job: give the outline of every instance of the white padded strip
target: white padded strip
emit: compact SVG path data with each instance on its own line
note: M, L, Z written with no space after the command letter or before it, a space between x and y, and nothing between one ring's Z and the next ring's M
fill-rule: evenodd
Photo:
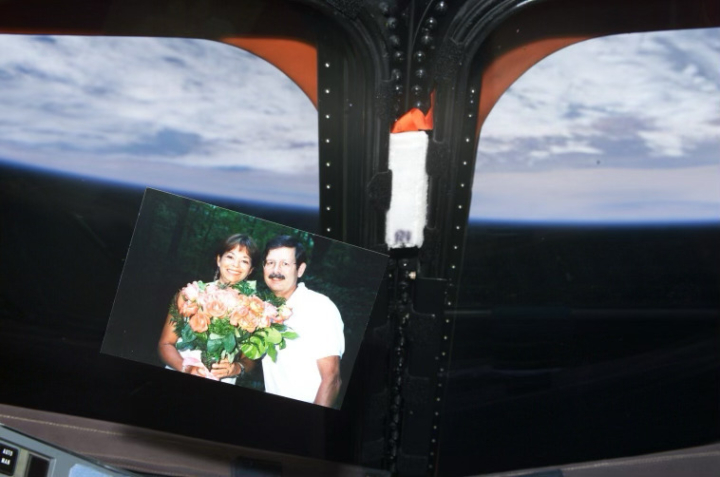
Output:
M392 172L392 195L389 209L386 219L386 243L390 248L419 247L423 244L423 232L427 217L427 204L428 176L426 172L426 156L428 144L428 134L422 131L391 134L389 146L389 168Z

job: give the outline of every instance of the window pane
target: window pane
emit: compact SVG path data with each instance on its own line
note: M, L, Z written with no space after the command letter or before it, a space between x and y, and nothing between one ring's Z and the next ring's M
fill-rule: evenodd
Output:
M460 302L466 306L517 306L540 305L583 307L717 307L720 281L720 258L715 250L720 234L720 29L708 29L628 34L589 40L561 50L535 65L504 94L488 117L481 134L461 290Z
M476 220L604 223L720 221L720 79L720 35L717 29L706 29L621 35L595 39L571 46L552 55L534 66L503 95L484 124L479 145L471 217Z
M141 187L150 186L190 196L318 208L317 123L314 105L288 77L267 62L238 48L210 41L183 39L0 35L0 102L3 112L0 118L0 165L16 164Z

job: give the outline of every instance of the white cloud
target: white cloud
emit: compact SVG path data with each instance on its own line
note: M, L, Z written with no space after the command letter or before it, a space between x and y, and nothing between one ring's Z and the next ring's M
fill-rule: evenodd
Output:
M471 217L500 220L594 221L720 220L720 42L719 29L621 35L590 40L571 46L548 57L529 70L501 97L484 124L479 145Z
M79 156L96 161L139 158L205 167L222 166L249 166L270 171L298 170L304 173L317 170L317 121L314 106L293 82L265 61L234 47L208 41L180 39L82 37L37 37L2 35L0 39L0 103L3 108L3 135L0 139L0 156L7 156L9 151L23 148L55 155L57 160ZM170 153L154 142L193 135L197 140L184 151L169 148Z

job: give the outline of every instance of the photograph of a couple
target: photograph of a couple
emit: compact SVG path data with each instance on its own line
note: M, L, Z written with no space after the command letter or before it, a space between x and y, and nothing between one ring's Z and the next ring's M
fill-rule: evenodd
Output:
M102 346L103 353L159 366L196 377L248 388L327 407L340 407L386 265L387 256L202 202L147 188Z

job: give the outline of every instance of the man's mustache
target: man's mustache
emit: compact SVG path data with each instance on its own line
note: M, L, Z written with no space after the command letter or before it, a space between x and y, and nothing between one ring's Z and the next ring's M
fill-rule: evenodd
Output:
M273 272L267 277L270 279L279 279L284 280L286 277L282 274L277 272Z

